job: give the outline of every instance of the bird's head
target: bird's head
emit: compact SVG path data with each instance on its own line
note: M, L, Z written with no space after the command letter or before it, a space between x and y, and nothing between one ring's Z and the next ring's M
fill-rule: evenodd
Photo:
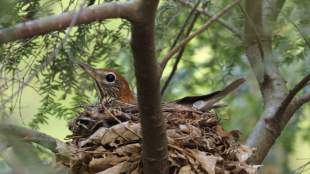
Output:
M105 101L107 100L116 99L126 103L137 104L137 101L133 96L130 90L128 83L124 77L122 75L115 71L110 69L103 68L97 69L90 66L86 64L79 62L76 63L86 72L92 77L95 86L98 94L98 98Z

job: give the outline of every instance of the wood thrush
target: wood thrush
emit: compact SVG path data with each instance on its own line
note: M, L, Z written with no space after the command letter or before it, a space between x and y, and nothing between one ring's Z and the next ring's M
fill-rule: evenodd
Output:
M80 62L76 62L80 67L91 76L95 85L98 95L100 102L102 101L117 100L121 102L130 104L137 105L138 103L134 96L132 94L129 87L128 83L124 77L116 71L109 69L103 68L97 69L90 66ZM188 96L181 99L169 102L163 103L167 105L174 104L180 105L192 108L192 107L202 111L206 110L229 106L225 103L216 104L218 101L222 99L237 88L239 86L246 81L246 77L241 77L236 80L222 90L220 91L216 91L212 93L206 95L194 96Z

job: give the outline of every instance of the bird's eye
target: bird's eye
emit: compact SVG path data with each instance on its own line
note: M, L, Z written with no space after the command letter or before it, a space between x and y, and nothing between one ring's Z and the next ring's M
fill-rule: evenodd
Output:
M106 77L107 82L114 82L115 80L115 75L113 74L108 74Z

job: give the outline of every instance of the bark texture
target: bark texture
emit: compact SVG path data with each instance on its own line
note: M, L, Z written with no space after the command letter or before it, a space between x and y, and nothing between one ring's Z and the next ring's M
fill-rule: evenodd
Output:
M157 62L154 38L155 26L155 14L159 0L145 0L140 2L140 7L137 12L139 13L140 20L136 22L132 22L132 36L131 45L134 58L135 73L137 82L138 101L140 116L140 120L142 127L142 131L143 169L144 173L168 173L167 167L168 157L167 144L166 125L163 117L161 105L160 82L161 73Z
M18 40L48 33L50 32L67 28L70 24L74 16L77 11L72 11L70 12L64 13L43 18L18 24L14 26L4 29L0 29L0 44ZM137 7L137 1L129 1L125 2L117 2L105 3L100 5L84 8L76 21L75 25L87 24L95 21L112 18L122 18L126 19L130 21L134 21L137 17L135 12Z
M264 111L245 144L252 147L257 147L256 153L248 159L248 163L261 164L272 146L280 135L288 122L295 112L308 100L307 96L291 98L286 100L289 91L283 78L278 68L279 67L275 56L272 51L272 42L271 37L273 29L271 28L270 23L275 22L277 19L279 11L284 5L285 1L281 0L277 0L265 1L264 4L260 1L254 1L246 0L245 6L246 12L250 18L245 18L243 43L247 56L257 80L261 91L264 103ZM262 44L264 57L262 57L257 43L259 39ZM258 38L254 31L251 21L253 23L255 28L258 32L260 37ZM287 106L290 103L288 107L282 106L284 99ZM304 80L304 85L308 81ZM278 9L274 8L274 4Z

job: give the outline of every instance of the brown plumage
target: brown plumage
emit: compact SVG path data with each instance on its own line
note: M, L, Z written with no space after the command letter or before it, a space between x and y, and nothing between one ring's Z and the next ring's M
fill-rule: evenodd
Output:
M132 94L129 87L128 83L124 77L116 71L109 69L104 68L100 69L96 69L86 64L80 62L76 62L80 67L91 76L93 80L98 94L98 98L102 101L112 100L116 100L120 101L124 103L137 105L138 103ZM229 106L225 103L216 104L218 101L222 99L239 86L246 81L246 77L241 77L236 80L222 90L220 91L216 91L212 93L206 95L196 96L191 96L185 97L181 99L165 103L167 105L175 105L175 104L184 106L189 107L193 107L197 109L202 111L211 109L216 108Z
M132 94L129 87L128 83L124 77L117 72L113 70L104 68L98 69L93 68L90 66L86 64L79 62L76 63L86 72L91 76L95 85L98 94L98 98L101 100L105 101L110 100L119 100L125 103L133 104L137 104L138 102L137 101Z

